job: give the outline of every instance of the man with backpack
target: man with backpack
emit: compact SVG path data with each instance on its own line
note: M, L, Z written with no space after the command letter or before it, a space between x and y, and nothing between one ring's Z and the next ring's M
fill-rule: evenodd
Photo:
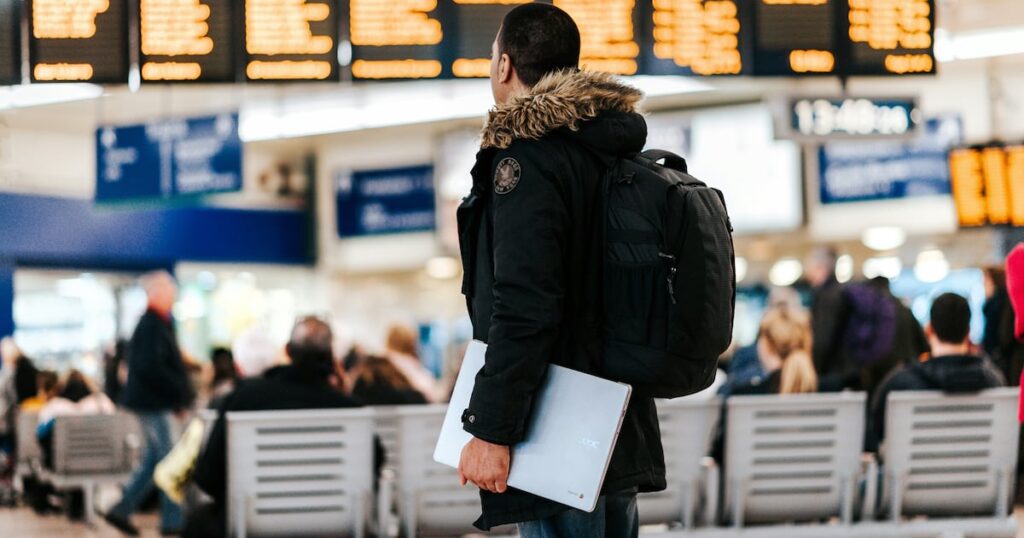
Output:
M678 175L679 202L700 210L671 213L678 241L658 236L664 229L635 230L645 222L616 222L612 215L609 191L614 183L627 190L658 183L637 167L609 182L612 173L639 154L646 143L646 123L636 109L642 93L605 74L578 70L581 37L570 15L549 4L525 4L508 12L493 46L490 79L497 106L490 112L473 172L473 188L458 210L460 245L464 268L463 288L476 338L488 344L485 365L478 375L470 403L462 416L464 429L475 436L463 450L459 471L463 482L480 487L483 514L474 524L482 530L517 522L521 536L625 537L638 535L637 492L665 489L665 466L653 395L681 395L707 386L714 377L714 359L724 346L719 340L690 342L691 331L708 332L700 320L691 323L669 306L688 300L701 304L708 298L694 295L683 276L701 284L726 282L730 285L711 294L722 307L704 317L718 324L714 335L731 331L733 282L731 240L721 196L688 176ZM550 363L635 385L595 512L587 513L507 487L513 445L524 439L536 393ZM675 244L697 248L701 226L681 228L699 215L715 215L717 256L691 252L702 261L700 275L689 275ZM658 379L635 377L642 369L628 365L639 356L676 375ZM701 350L700 360L670 360L667 350L684 346ZM612 275L607 257L616 248L620 257L637 254L639 263L621 263ZM634 305L613 304L606 293L609 288L632 294ZM649 353L611 353L610 326L621 349L645 350ZM641 199L662 201L651 210L665 212L665 179L661 192ZM605 227L624 229L617 237L606 236ZM632 309L648 311L644 315L624 316ZM687 331L672 331L672 318ZM685 169L681 159L669 164ZM654 389L642 390L645 381Z

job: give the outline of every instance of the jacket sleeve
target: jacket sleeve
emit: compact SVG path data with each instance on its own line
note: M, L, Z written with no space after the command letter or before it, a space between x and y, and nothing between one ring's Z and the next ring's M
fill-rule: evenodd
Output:
M498 153L494 161L495 190L492 194L494 298L485 364L477 376L469 407L462 415L464 429L478 438L493 443L511 445L523 440L534 395L543 379L548 364L553 357L558 328L563 316L564 278L564 255L569 227L568 210L553 181L551 172L543 168L541 157L532 145L514 145L509 149Z

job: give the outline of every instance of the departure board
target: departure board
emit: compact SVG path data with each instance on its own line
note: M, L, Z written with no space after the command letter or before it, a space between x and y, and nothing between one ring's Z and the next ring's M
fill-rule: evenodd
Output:
M1024 145L963 148L952 151L950 157L952 189L961 227L975 227L987 225L1001 225L1024 226Z
M235 79L234 46L232 39L232 9L231 0L139 0L140 58L140 72L143 81L184 81L229 82Z
M838 0L754 0L756 26L754 32L754 48L756 52L754 63L756 75L778 76L786 75L833 74L837 71L837 20L842 2Z
M0 33L0 55L0 84L11 84L19 82L21 77L20 67L21 63L20 52L20 22L17 0L0 0Z
M252 81L300 81L333 80L338 79L337 58L337 30L339 19L337 4L331 0L244 0L244 21L245 79Z
M935 73L936 69L933 51L935 12L934 0L848 0L849 11L848 16L849 55L845 69L850 75L891 75Z
M531 2L531 0L503 0L496 2L490 2L475 0L452 0L454 17L450 18L454 23L446 26L445 38L453 43L454 55L451 67L452 77L489 77L491 47L505 15L517 5Z
M126 83L128 76L127 23L125 0L28 0L30 76L33 82L63 82Z
M645 73L664 75L736 75L748 72L749 52L749 25L746 21L747 15L738 1L730 0L653 0L644 22L646 49Z
M342 23L342 30L348 30L347 37L352 47L351 76L355 79L418 79L439 77L443 70L441 45L444 33L438 11L438 0L349 0L348 21Z
M580 29L581 45L580 68L624 75L632 75L638 73L638 62L640 51L636 30L639 19L636 0L553 0L554 5L566 11L574 20Z

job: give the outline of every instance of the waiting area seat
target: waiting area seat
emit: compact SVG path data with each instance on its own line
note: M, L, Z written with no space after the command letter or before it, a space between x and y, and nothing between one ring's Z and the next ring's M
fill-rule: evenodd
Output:
M38 474L41 468L43 455L36 433L38 421L38 413L19 411L17 415L15 435L16 439L16 461L14 473L16 478L20 480L31 475Z
M1005 519L1009 513L1018 452L1019 426L1017 419L1018 388L991 389L974 395L950 395L939 392L896 392L889 395L886 417L886 436L883 449L884 498L888 500L888 517L899 522L903 516L925 515L939 517L990 515L998 519Z
M364 536L370 520L374 475L373 411L368 409L232 412L227 414L229 528L233 536L240 538L248 536Z
M41 466L39 472L40 479L58 490L82 489L84 499L84 516L90 521L94 513L94 497L96 488L101 485L126 483L132 474L131 453L127 441L127 433L132 427L133 416L120 413L109 415L71 416L58 416L54 422L52 437L52 469Z
M725 453L725 512L734 527L742 527L750 523L775 523L817 520L839 517L846 524L851 524L861 464L861 449L865 426L865 393L839 393L835 394L799 394L775 396L737 396L727 400L727 427Z
M661 492L639 494L638 499L638 510L642 525L661 524L682 524L683 528L690 529L697 523L705 524L713 521L719 488L718 469L710 458L706 457L720 412L721 401L716 397L700 400L682 398L674 400L660 400L656 402L666 466L667 489ZM702 506L704 513L697 514Z

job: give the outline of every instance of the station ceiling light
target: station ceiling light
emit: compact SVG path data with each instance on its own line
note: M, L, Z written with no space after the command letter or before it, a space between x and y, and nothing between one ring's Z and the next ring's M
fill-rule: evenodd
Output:
M943 252L937 249L929 249L919 253L916 260L914 271L915 277L922 282L929 283L939 282L947 277L950 271L950 265Z
M861 238L864 245L873 250L880 251L894 250L905 244L907 238L906 233L902 228L893 226L879 226L866 229L863 233Z
M841 283L849 282L853 278L855 270L853 257L847 253L838 257L835 271L837 280Z
M748 271L748 263L746 259L742 257L735 257L735 279L737 283L741 282L746 278Z
M881 276L891 279L897 278L902 273L902 262L899 257L893 256L884 256L882 257L875 257L865 260L862 270L866 278L870 279Z
M97 98L103 95L104 89L99 85L83 83L72 83L68 84L28 84L0 87L0 110L49 105Z
M457 277L461 268L460 261L453 257L442 256L435 257L427 261L425 268L426 273L429 277L440 280L447 280Z
M783 287L791 286L797 282L803 274L803 265L797 258L784 258L777 261L772 267L769 272L769 280L774 286Z
M978 31L960 32L952 34L942 29L937 29L935 35L934 51L937 60L941 62L947 62L988 58L1018 54L1024 54L1024 26L1016 26L990 29Z

